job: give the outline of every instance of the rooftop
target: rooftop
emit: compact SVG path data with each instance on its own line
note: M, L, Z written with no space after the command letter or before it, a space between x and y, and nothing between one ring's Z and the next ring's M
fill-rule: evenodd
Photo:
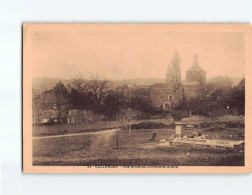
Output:
M198 58L197 55L195 55L193 61L193 65L186 71L189 72L206 72L199 66L198 62Z
M196 81L182 81L182 84L185 86L193 86L198 85L198 82Z
M188 72L206 72L198 65L194 65L190 67L187 71Z

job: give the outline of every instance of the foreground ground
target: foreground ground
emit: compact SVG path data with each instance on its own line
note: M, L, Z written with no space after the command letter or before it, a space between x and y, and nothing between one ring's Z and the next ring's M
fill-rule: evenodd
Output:
M118 140L119 146L117 149L117 132L114 130L109 130L85 133L76 135L75 133L68 136L40 137L34 137L33 142L33 164L36 165L76 166L99 165L110 166L114 165L125 166L148 166L152 165L159 166L244 166L244 150L237 150L214 148L209 148L201 146L173 146L165 147L145 148L140 147L144 144L155 143L162 139L168 139L171 135L175 133L175 129L133 129L130 135L125 129L118 132ZM189 135L195 132L200 132L216 139L226 139L239 140L243 139L244 128L228 128L226 129L218 130L200 129L188 130L185 132ZM156 134L156 141L149 141L155 132Z

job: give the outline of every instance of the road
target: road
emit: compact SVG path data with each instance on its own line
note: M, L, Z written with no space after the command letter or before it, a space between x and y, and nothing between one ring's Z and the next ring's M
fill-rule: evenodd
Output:
M118 130L116 129L110 129L108 130L103 130L95 132L89 132L75 133L60 135L44 136L37 137L33 137L33 140L48 139L52 138L67 137L73 136L86 135L94 134L95 135L103 135L115 133Z

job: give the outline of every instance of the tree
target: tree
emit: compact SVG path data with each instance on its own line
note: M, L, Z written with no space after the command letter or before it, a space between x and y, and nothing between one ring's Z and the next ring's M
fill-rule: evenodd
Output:
M71 92L69 94L69 103L73 109L74 108L79 109L93 110L96 108L92 105L94 105L94 103L89 94L82 92L74 88L71 88Z
M126 106L126 102L125 101L122 93L114 91L110 91L106 96L103 103L103 108L102 110L105 115L109 118L116 118L117 115L120 111L122 109Z
M109 91L104 101L103 108L103 113L110 118L114 118L119 122L121 127L125 129L128 129L130 134L131 124L130 126L131 120L131 110L130 106L131 102L131 98L130 93L127 87L123 86L118 88L114 91Z
M62 123L63 119L63 118L67 113L67 107L69 103L68 97L68 93L65 87L61 81L59 81L54 87L52 90L47 90L40 94L38 94L34 97L33 98L33 116L38 119L41 120L42 115L48 111L48 109L50 113L54 109L58 115L58 124Z
M122 127L127 130L128 128L129 132L130 135L131 131L131 109L129 108L123 108L122 110L121 108L117 114L117 119L120 123L121 127Z
M85 83L83 87L83 91L87 94L94 103L95 109L94 111L98 113L100 113L102 108L102 105L107 95L111 90L109 87L109 81L107 80L98 80L94 79L86 82Z
M33 106L32 104L33 116L35 118L39 120L37 121L40 121L43 113L48 109L53 108L53 102L51 97L50 96L50 92L48 91L46 91L41 94L39 94L35 96L33 96Z
M209 82L206 84L206 88L205 93L210 94L216 91L217 90L221 90L225 93L229 93L232 88L233 83L232 79L227 76L219 76L211 78Z
M235 114L240 114L244 115L245 113L245 79L242 79L238 86L234 87L230 95L229 104L230 109L233 109Z
M201 97L193 98L187 101L184 99L177 105L176 109L182 111L192 112L192 114L196 114L205 116L209 117L210 116L218 116L226 114L233 114L237 115L244 114L245 110L245 79L242 80L239 85L235 87L231 87L231 81L226 77L221 77L221 79L216 79L221 82L216 82L214 87L210 90L206 92L205 96Z
M84 88L85 82L85 80L81 79L74 79L71 83L73 87L71 87L80 93L82 93Z
M58 122L59 124L62 123L63 119L62 116L66 114L67 110L68 100L68 93L64 85L61 81L59 81L52 90L52 96L53 94L52 100L54 104L54 105L58 111Z

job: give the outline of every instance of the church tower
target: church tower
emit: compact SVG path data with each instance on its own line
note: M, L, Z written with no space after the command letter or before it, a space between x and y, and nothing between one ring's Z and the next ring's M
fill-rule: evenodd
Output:
M186 71L186 81L193 82L197 82L202 86L204 86L206 83L206 73L199 65L198 60L198 56L196 55L194 55L193 62L192 66Z
M180 62L180 58L177 51L176 50L171 61L171 63L168 67L166 75L166 79L165 81L167 84L179 81L181 81L181 71Z

